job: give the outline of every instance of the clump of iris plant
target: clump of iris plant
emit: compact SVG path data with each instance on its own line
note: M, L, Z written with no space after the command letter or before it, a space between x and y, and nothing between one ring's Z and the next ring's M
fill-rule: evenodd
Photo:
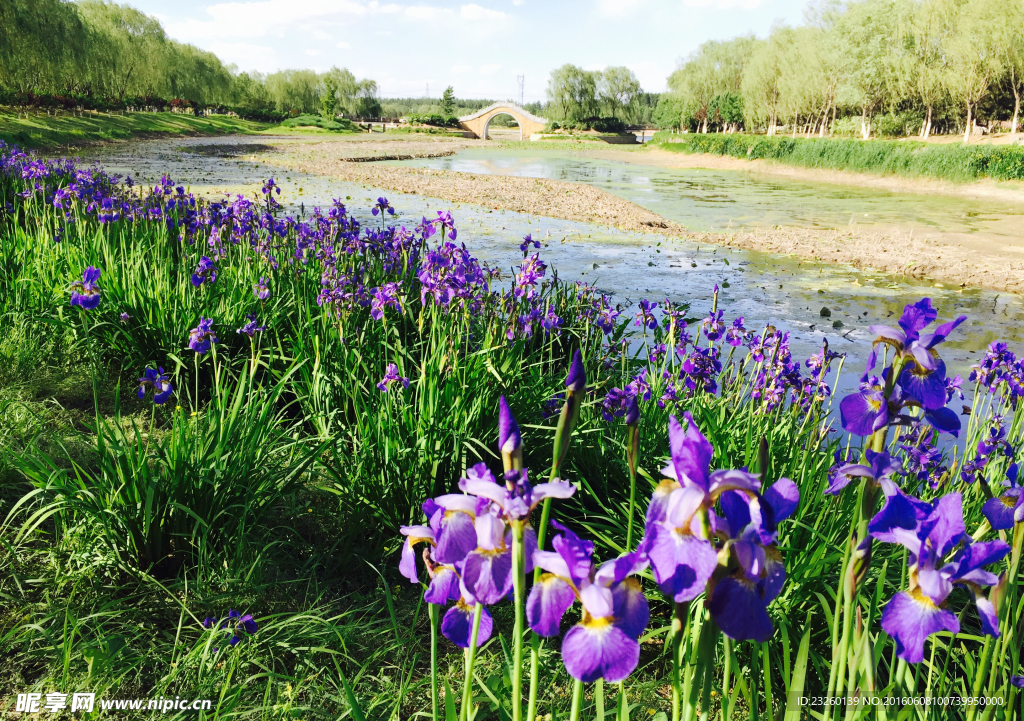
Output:
M101 275L101 270L90 265L83 273L81 281L75 281L71 286L70 305L79 307L83 310L93 310L98 307L101 297L101 291L98 285Z

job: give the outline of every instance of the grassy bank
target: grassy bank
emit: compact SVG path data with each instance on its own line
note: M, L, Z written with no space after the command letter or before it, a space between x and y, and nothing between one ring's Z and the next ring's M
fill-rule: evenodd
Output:
M667 151L687 153L704 153L752 160L764 159L801 167L851 171L907 177L925 177L958 182L967 182L985 179L1016 181L1024 180L1024 146L985 146L953 144L935 145L910 141L902 141L773 137L739 134L693 134L675 135L662 131L650 143Z
M910 350L886 356L885 388L870 387L849 437L832 431L830 385L843 364L827 347L803 364L789 353L788 335L770 328L746 330L741 320L667 301L625 309L594 289L556 278L527 240L515 277L503 278L472 258L450 215L441 212L412 229L390 226L387 201L356 217L339 201L300 220L284 217L270 181L256 198L212 204L165 181L155 188L125 188L103 175L6 151L0 160L0 713L13 709L16 693L96 693L99 699L209 698L211 713L162 715L169 719L451 719L461 694L463 720L502 721L523 703L524 639L531 645L527 681L539 680L537 716L592 721L621 700L619 719L684 718L799 719L799 697L998 697L997 720L1016 718L1022 611L1017 575L1024 525L1019 523L1008 563L982 512L1024 444L1024 405L1015 401L1024 369L1010 356L992 357L959 441L938 445L931 423L959 428L942 366L910 374ZM970 592L942 592L943 630L929 629L927 665L884 632L879 610L917 583L917 559L883 536L865 551L867 519L898 503L900 530L927 536L942 523L927 556L953 556L942 572L981 595L996 580L980 568L1008 574L990 598L999 639L986 638ZM526 568L502 577L501 564L525 546L504 531L506 516L545 530L550 509L566 545L572 530L591 540L572 561L580 599L544 642L519 632ZM568 665L587 656L562 650L589 628L617 636L623 664L604 673L609 683L574 683ZM475 668L464 672L465 612L477 597L490 608ZM899 320L933 349L955 326L923 334L936 313L924 300ZM416 563L425 547L431 578L463 577L442 599L425 604ZM459 479L501 473L513 467L494 499L459 496ZM537 505L540 480L566 478L553 505ZM399 527L425 521L439 527L405 529L427 543L406 556ZM468 550L497 568L488 588L471 566ZM685 438L668 432L670 413L691 424ZM873 468L831 468L838 459L861 460L861 449ZM590 568L590 550L605 561L635 548L612 567ZM502 396L520 424L514 430L498 405ZM969 708L956 707L940 717L974 719ZM666 558L665 541L683 549ZM952 452L974 459L957 467Z
M250 133L265 129L271 126L228 116L194 116L165 112L157 113L95 114L87 113L76 116L62 114L58 116L34 111L26 115L0 110L0 140L36 149L55 149L79 146L100 142L156 135L184 135Z

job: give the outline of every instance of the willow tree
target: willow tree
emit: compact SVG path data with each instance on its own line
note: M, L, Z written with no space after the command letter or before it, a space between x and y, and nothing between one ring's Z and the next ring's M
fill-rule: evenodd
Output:
M547 88L548 101L558 108L562 118L570 120L581 120L597 115L598 110L597 89L598 74L570 64L566 64L552 71Z
M628 67L608 67L600 75L597 86L600 101L606 104L612 117L617 117L620 111L631 106L641 91L640 83L633 72Z
M1004 45L1006 41L1004 8L1006 3L1002 0L972 0L968 2L949 0L956 9L953 32L945 48L949 62L944 78L947 89L965 108L966 113L964 143L968 143L974 122L974 114L979 102L987 96L993 83L1001 76L1003 69Z
M0 5L0 85L27 92L75 91L82 78L75 72L85 59L88 32L74 4L65 0L1 0Z
M710 41L703 44L681 64L668 78L668 86L671 91L686 98L697 108L696 116L701 122L701 132L707 132L709 119L708 108L716 96L731 92L739 93L741 89L744 65L758 41L752 36L741 36L729 41Z
M767 41L761 41L754 45L753 50L745 66L741 84L741 93L744 103L745 124L749 129L761 124L766 124L768 136L775 135L778 122L781 92L780 85L783 61L789 34L789 28L775 27Z
M898 40L897 9L894 0L862 0L848 4L836 23L834 37L844 59L843 78L840 88L840 99L861 109L861 134L864 139L869 139L871 132L871 119L875 111L885 100L887 90L893 86L892 74L898 71Z

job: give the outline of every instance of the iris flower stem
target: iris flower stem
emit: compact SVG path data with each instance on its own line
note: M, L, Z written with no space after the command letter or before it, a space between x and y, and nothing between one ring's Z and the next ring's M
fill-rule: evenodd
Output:
M466 673L459 721L467 721L472 700L473 671L475 662L479 630L483 608L483 604L477 603L474 609L473 622L470 645L466 653Z
M428 603L428 612L431 630L430 634L431 692L432 714L432 721L438 721L439 717L438 681L437 666L437 633L438 609L434 603Z
M988 665L988 661L992 643L992 638L986 636L983 647L980 659L976 668L975 677L973 681L971 694L973 698L977 699L981 693ZM977 714L978 704L969 704L967 712L967 721L972 721Z
M672 721L680 721L683 690L680 675L682 660L681 656L683 647L684 631L688 617L688 603L682 603L676 602L674 608L674 613L671 625L672 637Z
M628 721L628 705L624 682L618 682L618 696L617 703L618 707L616 715L616 721Z
M636 462L639 452L639 424L627 426L627 463L630 480L629 509L625 552L630 552L633 547L632 543L633 535L635 508L636 468Z
M570 715L570 721L578 721L581 706L583 685L581 680L576 680L574 681Z
M513 523L512 570L514 597L513 663L512 676L512 715L513 721L522 721L522 681L523 659L523 595L525 584L524 546L523 541L524 527L522 523Z
M604 721L605 717L604 690L604 681L602 677L595 682L595 717L597 721Z
M723 637L723 651L724 655L723 668L723 680L721 706L720 711L722 721L729 721L731 718L730 688L730 679L732 654L730 644L728 637Z
M530 672L530 682L528 694L528 704L527 719L531 721L536 718L537 704L537 694L539 679L539 654L541 642L540 636L535 633L531 633Z

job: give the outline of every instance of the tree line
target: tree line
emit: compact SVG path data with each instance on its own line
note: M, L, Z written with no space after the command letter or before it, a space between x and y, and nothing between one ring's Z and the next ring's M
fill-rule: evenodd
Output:
M101 0L1 0L0 5L0 91L25 97L46 95L75 104L102 101L113 107L140 104L164 105L173 98L194 106L228 105L265 113L329 113L365 117L380 117L381 107L375 80L357 80L349 70L334 68L324 74L304 69L279 71L274 73L240 72L233 66L224 64L215 54L169 39L158 20L129 6Z
M1020 121L1021 94L1024 89L1024 0L824 0L808 8L804 26L775 26L765 40L749 36L706 43L679 64L668 80L669 91L660 100L655 116L660 125L706 133L710 130L762 130L773 136L783 126L792 133L896 136L916 134L925 139L934 132L963 133L965 140L980 127L998 123L1015 133Z
M608 67L603 71L589 71L571 64L566 64L551 72L547 88L547 104L537 112L555 120L578 123L601 118L610 118L618 120L625 124L641 125L650 123L658 101L658 95L644 92L635 74L627 67Z

